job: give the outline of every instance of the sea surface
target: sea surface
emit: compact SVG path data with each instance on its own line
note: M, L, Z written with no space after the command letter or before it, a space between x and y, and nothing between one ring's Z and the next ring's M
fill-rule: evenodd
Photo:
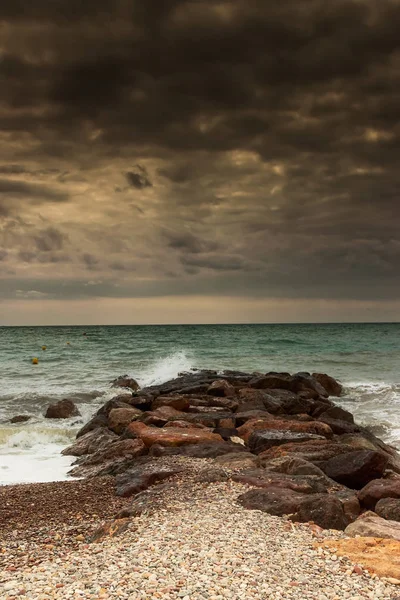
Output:
M76 432L104 402L119 391L110 387L110 382L119 375L127 374L135 378L142 386L162 382L192 368L235 369L254 371L325 372L339 379L345 385L345 395L337 401L353 413L361 424L371 426L377 435L400 449L400 324L301 324L140 326L36 327L0 327L0 484L60 480L65 479L73 458L60 456L60 451L74 439ZM63 398L70 398L77 404L82 416L62 421L45 419L44 413L48 405ZM22 414L30 415L32 420L23 424L10 424L9 418ZM38 365L31 364L34 357L38 358Z

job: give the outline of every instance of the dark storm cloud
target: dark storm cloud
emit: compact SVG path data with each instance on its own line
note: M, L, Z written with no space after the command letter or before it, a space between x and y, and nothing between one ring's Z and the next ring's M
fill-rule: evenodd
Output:
M185 293L220 291L253 294L314 295L324 297L361 297L377 294L394 297L399 276L400 159L400 6L397 0L282 0L278 3L253 0L133 0L86 0L38 0L28 3L17 0L0 3L4 41L0 64L0 133L5 155L0 157L0 216L7 217L15 200L33 199L32 204L61 203L77 196L82 208L91 206L90 216L82 210L82 227L69 224L79 239L78 263L88 270L102 270L102 249L123 236L130 244L130 255L154 254L154 264L144 276L156 279L149 290L155 294L173 288ZM33 237L35 249L21 249L20 260L31 263L61 259L66 239L55 225ZM107 257L107 268L124 276L135 271L123 250ZM90 233L91 221L106 223L101 235ZM161 280L160 267L174 274L174 285ZM368 276L376 283L367 287ZM143 292L132 286L131 294Z
M126 178L130 186L137 189L143 189L147 187L152 187L152 184L149 178L146 168L140 165L137 165L135 170L130 171L126 173Z

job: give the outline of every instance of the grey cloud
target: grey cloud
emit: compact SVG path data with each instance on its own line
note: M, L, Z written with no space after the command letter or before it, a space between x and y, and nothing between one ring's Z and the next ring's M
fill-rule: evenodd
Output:
M21 181L5 179L0 179L0 195L15 197L26 197L41 201L64 202L69 199L69 194L65 192L61 192L57 190L51 189L44 186L28 183Z
M42 230L36 235L34 239L37 249L43 252L48 252L62 250L64 246L66 240L66 236L57 229L52 227L48 227L47 229Z
M168 246L176 250L179 250L185 253L194 254L217 250L219 246L217 242L204 239L189 232L169 232L165 234L168 240Z
M149 178L146 168L138 164L135 171L130 171L126 173L126 178L130 186L137 189L143 189L148 187L152 187L152 184Z

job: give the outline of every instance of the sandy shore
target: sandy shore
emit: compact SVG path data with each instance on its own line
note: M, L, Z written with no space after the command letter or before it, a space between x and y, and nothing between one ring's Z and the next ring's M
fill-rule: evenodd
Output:
M113 516L132 500L114 498L111 479L0 487L1 526L0 575L0 596L5 599L24 598L31 600L66 599L97 599L148 600L152 599L215 600L231 599L282 600L394 600L400 597L399 588L370 575L349 562L315 546L318 540L343 538L343 532L315 530L306 524L293 524L287 520L256 511L247 511L236 503L237 496L247 490L246 486L230 481L208 483L202 475L211 466L203 459L190 459L192 468L172 481L153 487L143 495L148 498L147 505L155 510L130 519L128 529L119 536L91 544L86 541L100 522Z

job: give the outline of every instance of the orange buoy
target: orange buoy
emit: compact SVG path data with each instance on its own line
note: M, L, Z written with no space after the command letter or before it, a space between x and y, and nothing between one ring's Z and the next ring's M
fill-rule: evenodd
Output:
M47 346L43 345L42 348L42 349L44 352L47 348Z
M32 358L32 364L36 365L40 362L39 361L37 357L33 357L35 358Z

